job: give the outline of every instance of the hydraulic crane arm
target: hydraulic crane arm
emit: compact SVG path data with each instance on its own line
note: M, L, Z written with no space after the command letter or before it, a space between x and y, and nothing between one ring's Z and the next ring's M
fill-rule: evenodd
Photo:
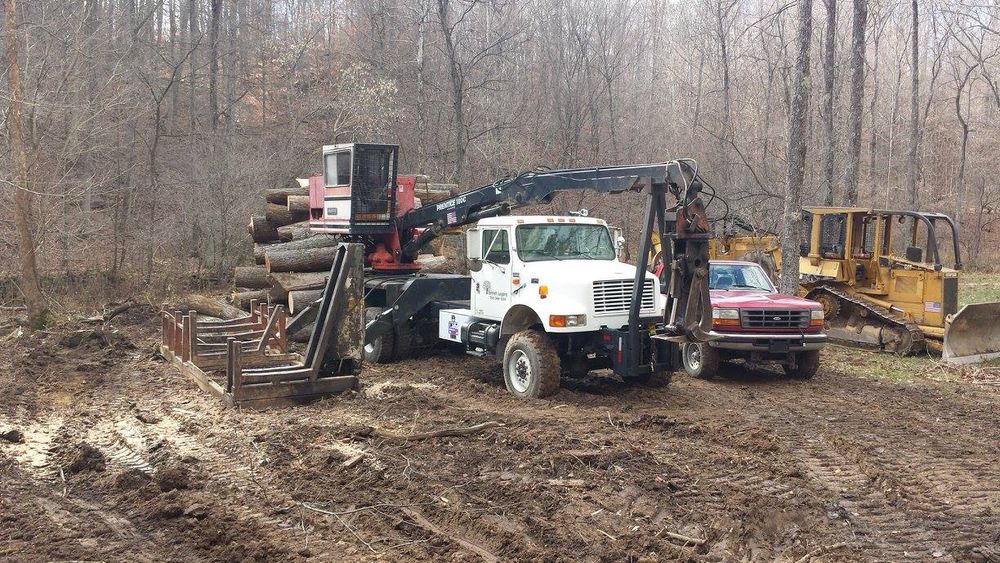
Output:
M607 193L647 192L647 204L644 228L640 242L639 256L630 317L637 320L642 282L647 267L648 253L654 233L669 243L665 247L664 262L668 265L665 288L668 297L665 317L666 337L689 341L710 340L711 316L707 278L709 225L700 193L702 184L698 177L696 161L684 159L661 164L636 165L616 167L534 171L503 179L440 202L413 210L396 219L399 233L412 233L413 228L426 227L422 233L403 245L401 254L404 261L412 260L420 248L447 228L466 225L487 217L507 214L520 207L549 202L558 192L584 190ZM638 343L638 334L632 339Z

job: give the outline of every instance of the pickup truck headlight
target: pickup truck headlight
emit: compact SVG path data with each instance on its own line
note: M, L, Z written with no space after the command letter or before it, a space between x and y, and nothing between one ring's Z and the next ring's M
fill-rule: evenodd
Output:
M549 326L554 327L571 327L584 326L586 323L586 314L579 314L577 315L550 315L549 320Z
M713 328L728 327L740 327L740 314L739 309L727 308L713 308Z
M821 309L813 309L815 310L811 310L811 317L810 315L811 320L824 320L824 311Z

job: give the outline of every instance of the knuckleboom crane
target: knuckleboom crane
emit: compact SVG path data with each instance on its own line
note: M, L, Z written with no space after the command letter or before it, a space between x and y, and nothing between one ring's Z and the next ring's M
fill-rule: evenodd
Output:
M316 233L339 235L346 242L365 245L365 360L380 362L405 357L419 334L437 333L440 339L464 346L469 353L502 357L508 389L521 396L542 396L553 391L562 372L582 372L608 366L624 378L644 378L672 367L672 343L711 340L711 309L707 284L709 225L700 193L702 186L696 161L682 158L664 163L556 170L541 169L508 177L433 204L415 208L414 178L397 175L398 145L350 143L323 147L324 174L310 179L310 227ZM606 193L644 192L646 203L637 266L619 263L606 224L600 219L509 215L519 207L550 202L557 193L578 190ZM466 233L471 275L422 274L414 260L419 249L446 229L477 224ZM664 263L668 265L663 288L646 267L652 238L670 242L664 246ZM311 320L308 309L293 325Z

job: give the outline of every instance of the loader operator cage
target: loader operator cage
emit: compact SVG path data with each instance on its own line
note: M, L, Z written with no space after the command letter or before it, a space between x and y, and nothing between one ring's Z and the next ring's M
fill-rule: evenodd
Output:
M390 232L395 214L398 149L397 145L351 143L324 147L324 180L327 188L348 188L347 192L338 197L350 196L350 233L355 234L364 234Z

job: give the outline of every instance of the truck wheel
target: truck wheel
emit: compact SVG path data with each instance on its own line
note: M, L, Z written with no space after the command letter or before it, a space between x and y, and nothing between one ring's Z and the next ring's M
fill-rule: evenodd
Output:
M811 379L817 372L820 365L820 350L813 350L796 353L796 368L792 369L787 365L783 366L785 371L788 376L798 379Z
M706 343L698 343L690 342L684 344L682 352L683 364L686 372L693 377L703 379L710 379L715 376L718 370L720 362L720 358L718 352Z
M414 334L409 321L404 321L396 326L394 330L394 341L393 360L396 361L402 360L410 357L412 352Z
M504 378L507 389L516 396L527 398L539 398L551 395L559 390L560 382L560 360L552 344L543 332L536 330L526 330L513 335L506 346L503 362Z
M378 364L392 362L395 351L395 341L394 334L390 332L378 338L373 342L366 344L363 349L363 360L367 363ZM385 309L381 307L365 307L365 321L366 325L380 315Z

